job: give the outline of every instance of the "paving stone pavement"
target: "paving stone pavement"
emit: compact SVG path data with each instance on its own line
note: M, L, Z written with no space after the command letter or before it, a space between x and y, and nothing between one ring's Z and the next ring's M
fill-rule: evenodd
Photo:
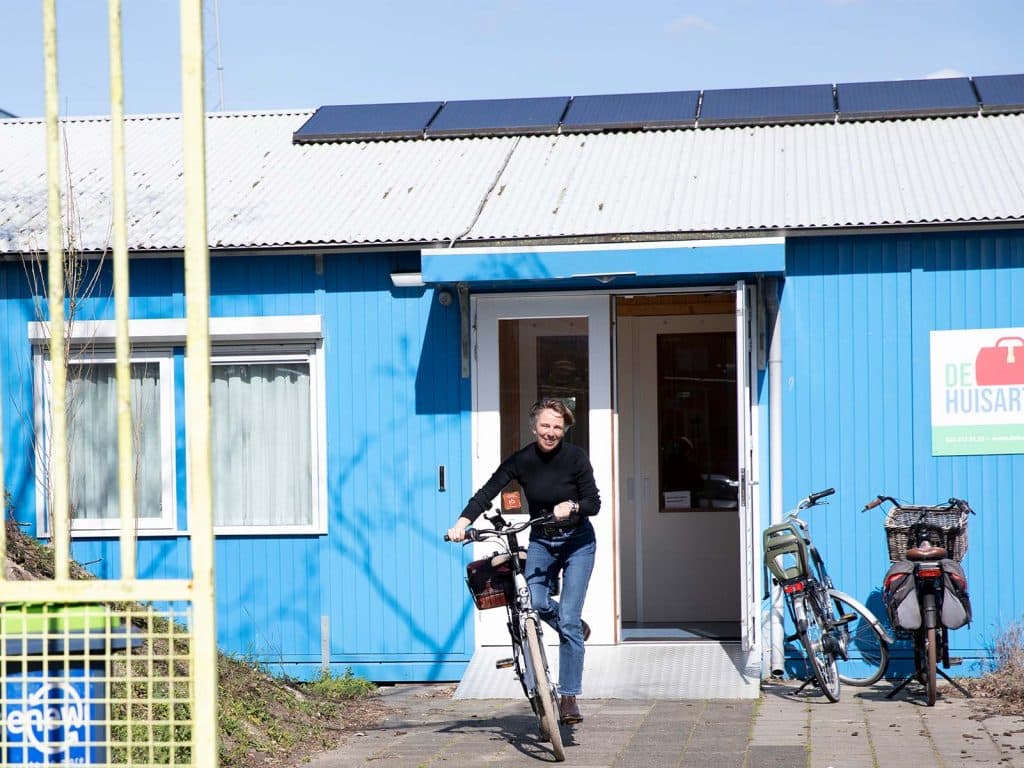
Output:
M1024 717L999 715L990 699L965 699L950 688L931 709L912 691L886 700L893 687L885 682L869 688L843 687L840 702L831 705L820 694L790 682L765 681L760 700L581 700L585 722L562 728L567 764L581 768L916 768L923 766L942 768L1024 768ZM476 766L483 768L533 767L555 762L548 745L539 741L536 722L525 700L452 700L453 686L402 685L380 689L391 714L377 727L349 736L343 745L306 763L310 768L395 767L424 768Z

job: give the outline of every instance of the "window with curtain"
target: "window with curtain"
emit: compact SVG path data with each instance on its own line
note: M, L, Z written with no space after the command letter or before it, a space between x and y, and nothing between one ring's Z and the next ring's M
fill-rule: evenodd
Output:
M320 523L315 497L320 465L314 458L313 406L311 367L308 355L288 358L213 359L211 389L212 451L214 486L214 520L218 529L285 528L312 528Z
M117 392L115 363L111 358L72 358L68 367L66 396L69 511L74 531L107 530L120 526L120 503L118 471ZM168 352L133 359L130 365L130 393L132 416L132 450L129 461L134 480L136 513L139 528L172 528L173 513L174 437L171 427L171 358ZM50 402L51 374L46 365L46 402Z
M318 534L326 532L326 455L321 318L315 315L255 317L216 317L210 319L213 510L216 533L229 535ZM138 534L162 535L184 529L188 477L178 469L188 450L187 415L180 410L187 385L184 368L186 321L182 318L131 320L131 396L134 430L131 466L135 479ZM68 397L69 498L74 536L105 536L120 526L114 345L114 321L76 321L69 348ZM29 323L28 335L33 347L33 449L36 453L36 506L38 531L48 531L52 484L49 440L52 375L46 347L51 329L44 323Z

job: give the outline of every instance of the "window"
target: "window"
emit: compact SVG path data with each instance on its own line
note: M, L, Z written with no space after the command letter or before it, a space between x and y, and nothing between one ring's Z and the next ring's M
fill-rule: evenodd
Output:
M66 402L69 512L74 532L103 532L119 528L119 499L116 374L112 352L86 354L72 349L68 359ZM171 350L151 350L143 354L133 355L130 363L133 434L132 459L136 493L135 503L139 529L173 529L174 493L173 370ZM49 436L51 367L40 355L38 369L43 377L42 406L37 422L46 438L37 451L40 467L37 494L41 509L47 509L52 486ZM49 529L45 518L41 530Z
M316 534L326 532L326 453L321 318L314 315L295 316L211 318L211 425L214 530L222 534ZM175 453L187 444L187 416L174 410L186 385L181 350L185 345L185 320L132 320L128 331L132 341L131 373L138 526L139 534L178 531L178 505L185 507L187 477L179 482ZM115 330L112 321L77 321L71 341L68 399L69 492L73 535L108 535L120 526L117 472L116 384L113 345ZM48 530L49 448L44 439L49 427L50 370L44 351L49 329L41 323L29 323L29 339L35 346L35 434L42 436L37 453L37 504L40 531Z
M657 335L658 430L660 450L660 492L688 492L689 506L705 508L737 508L736 352L734 332L663 333Z
M215 347L211 377L212 457L214 481L214 519L218 532L242 533L318 531L322 529L319 409L314 378L318 378L314 349L233 354Z

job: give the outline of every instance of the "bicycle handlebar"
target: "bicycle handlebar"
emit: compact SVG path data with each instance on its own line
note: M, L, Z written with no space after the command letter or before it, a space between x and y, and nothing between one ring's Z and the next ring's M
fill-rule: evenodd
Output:
M514 524L508 524L499 514L495 516L495 520L500 520L502 524L501 528L487 529L466 528L467 540L475 542L481 541L511 534L516 534L533 526L549 524L557 521L553 513L548 513L540 517L528 519L522 523ZM443 537L444 541L451 541L447 533Z
M835 493L835 489L831 487L826 489L816 492L810 494L798 504L796 510L790 513L790 517L794 516L799 512L803 510L816 505L822 499Z
M808 497L812 504L817 503L820 499L835 494L835 489L831 487L824 490L810 494Z
M883 502L888 502L897 507L903 506L893 497L886 495L878 495L875 499L865 504L862 512L870 510L880 506ZM951 509L958 506L963 508L970 514L976 514L969 504L966 500L954 497L950 497L945 504Z

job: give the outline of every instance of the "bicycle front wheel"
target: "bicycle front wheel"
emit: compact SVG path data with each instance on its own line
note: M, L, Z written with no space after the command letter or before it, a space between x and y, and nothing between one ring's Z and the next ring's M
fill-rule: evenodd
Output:
M800 639L804 647L810 672L815 676L824 695L832 702L837 702L839 698L840 682L836 665L836 660L830 645L833 640L829 636L831 622L823 613L816 599L806 595L803 599L804 615L803 627L798 627Z
M534 674L536 711L540 722L542 735L550 741L556 761L561 762L565 760L564 747L559 726L559 717L554 692L541 643L536 620L532 618L525 618L527 648Z
M874 616L857 604L850 602L845 596L835 591L830 591L830 596L838 619L851 614L855 617L837 630L841 633L845 633L847 659L836 658L839 680L843 683L855 686L870 686L881 678L887 668L889 656L888 644Z

